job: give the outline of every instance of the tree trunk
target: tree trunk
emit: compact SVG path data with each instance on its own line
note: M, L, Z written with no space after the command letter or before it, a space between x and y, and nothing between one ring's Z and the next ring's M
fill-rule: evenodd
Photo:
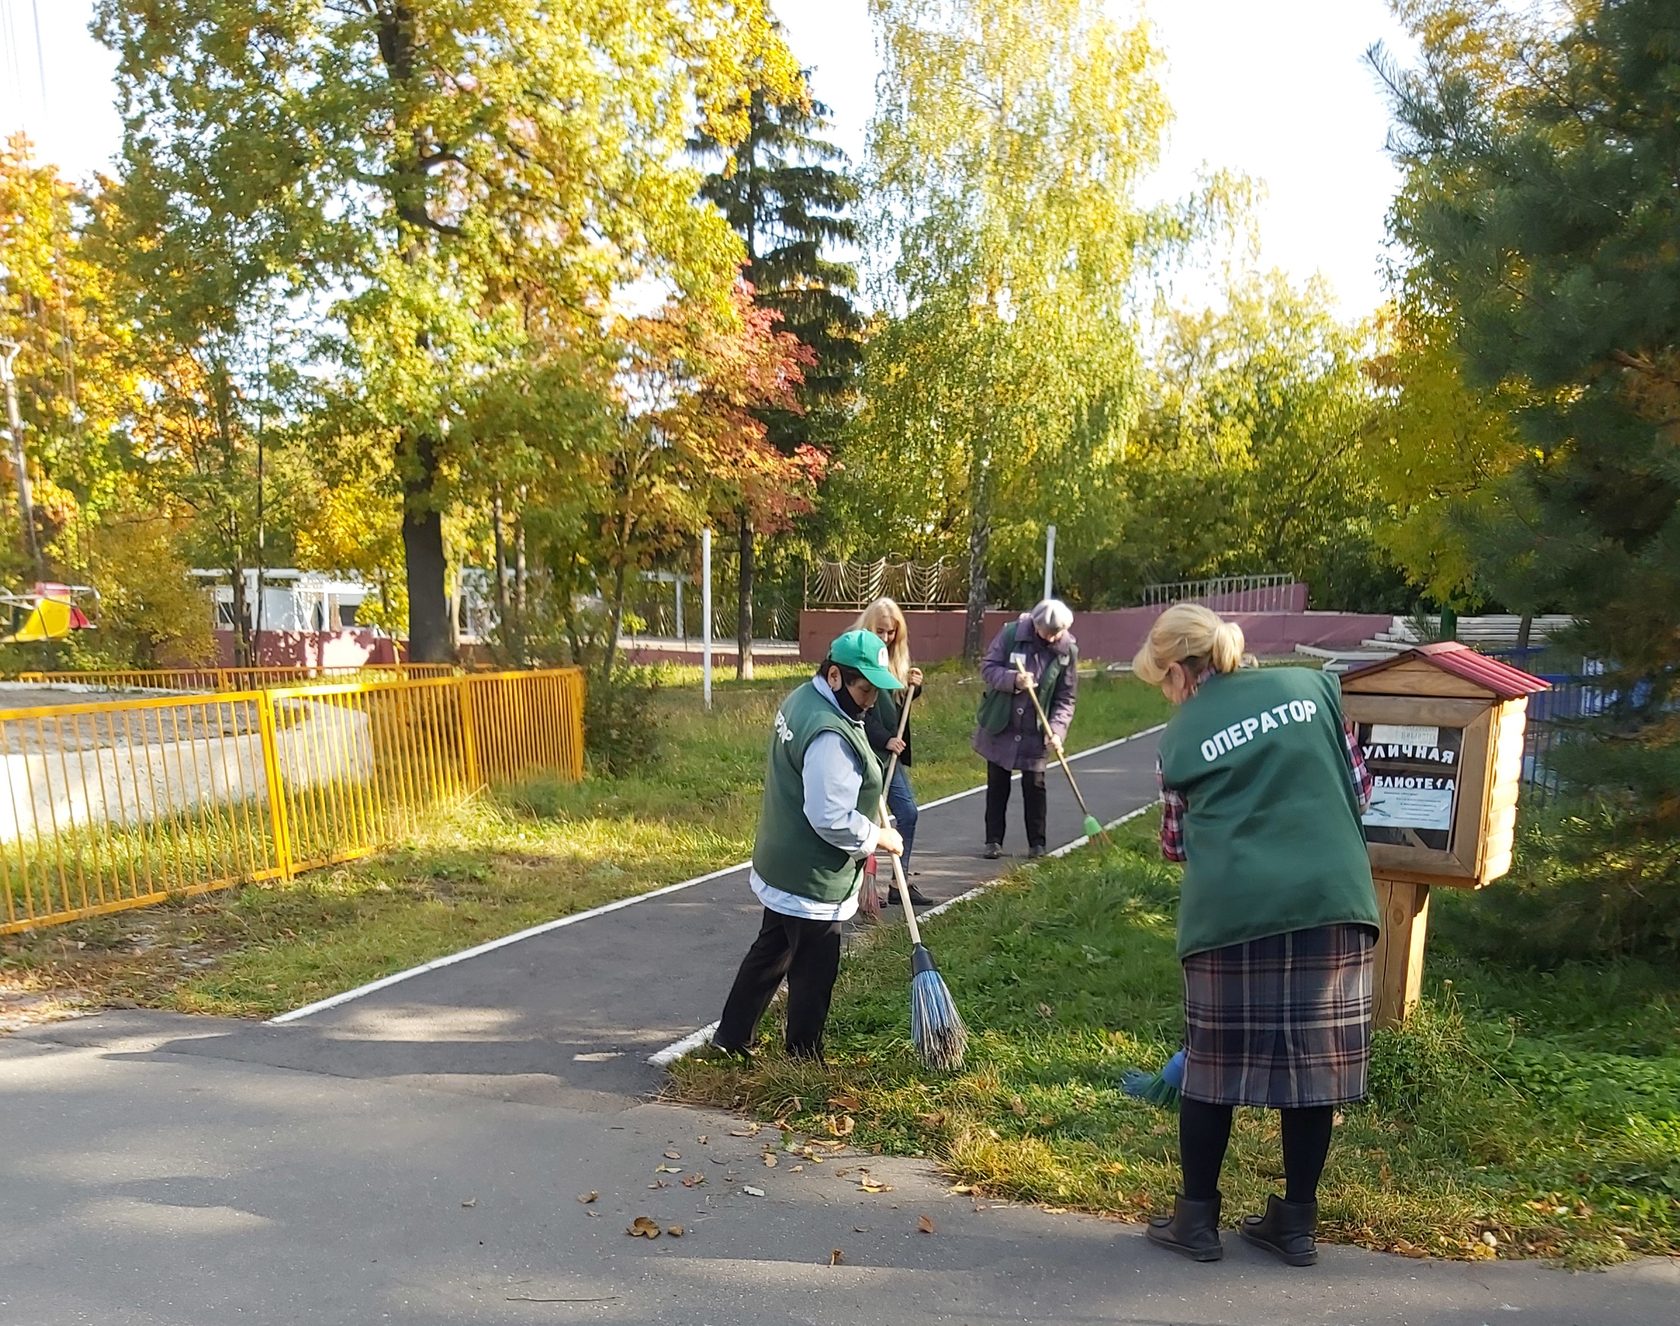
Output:
M529 660L527 638L528 569L525 528L522 518L516 518L514 528L515 558L513 606L515 625L515 659L519 666L526 666ZM523 510L523 493L521 506Z
M508 567L504 535L502 502L499 483L495 486L492 502L492 525L494 552L495 593L494 598L501 649L504 659L513 658L512 641L513 633L509 610Z
M1529 648L1533 625L1534 617L1532 613L1526 612L1521 615L1516 645L1516 650L1520 652L1525 651Z
M240 564L240 560L236 555L230 566L230 581L232 589L232 606L235 628L235 665L241 667L255 666L253 655L253 634L243 568Z
M424 432L411 438L414 466L403 465L403 533L408 599L409 660L418 663L452 663L456 661L446 582L447 569L441 515L433 493L437 470L437 440Z
M989 485L983 454L977 449L971 465L971 508L969 542L969 582L964 635L964 658L974 662L979 660L986 643L983 637L984 620L988 591L986 567L990 534Z
M749 514L744 510L740 513L737 633L737 679L750 680L754 677L753 642L754 623L752 598L755 578L755 534Z
M614 571L613 588L613 598L609 618L609 635L602 663L602 684L610 683L612 671L616 658L621 632L627 574L627 568L622 558Z

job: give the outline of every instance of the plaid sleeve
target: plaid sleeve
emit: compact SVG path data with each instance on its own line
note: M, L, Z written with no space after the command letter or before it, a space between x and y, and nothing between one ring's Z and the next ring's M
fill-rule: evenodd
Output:
M1163 858L1181 862L1186 860L1183 838L1183 819L1187 803L1182 793L1166 788L1159 758L1156 773L1162 801L1162 818L1160 834L1160 844Z
M1350 775L1361 811L1368 809L1374 790L1374 780L1366 762L1363 751L1352 724L1344 724L1344 733L1350 768Z

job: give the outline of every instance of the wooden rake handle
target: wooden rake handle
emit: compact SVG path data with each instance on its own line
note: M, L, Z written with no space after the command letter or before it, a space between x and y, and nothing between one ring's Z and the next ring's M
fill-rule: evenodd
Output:
M1055 753L1084 816L1088 818L1093 818L1072 773L1064 752L1055 737L1046 714L1039 700L1030 675L1022 664L1017 663L1017 671L1020 676L1027 678L1029 684L1025 689L1030 699L1046 738L1047 743ZM1107 835L1105 830L1102 835L1106 843Z
M886 853L889 857L901 905L904 912L912 943L919 946L921 942L919 928L909 894L909 889L900 858L897 854ZM878 800L878 824L885 828L891 819L886 798L886 788L890 785L898 760L898 752L893 752L889 761L881 795ZM914 688L907 687L905 701L901 711L897 735L901 740L906 729L911 705L914 699Z

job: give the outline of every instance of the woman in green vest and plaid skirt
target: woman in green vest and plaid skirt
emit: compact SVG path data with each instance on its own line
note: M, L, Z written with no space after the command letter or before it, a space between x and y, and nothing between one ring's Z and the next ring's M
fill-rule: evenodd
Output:
M1371 1032L1373 960L1379 912L1360 820L1372 789L1363 756L1341 713L1339 685L1321 671L1292 667L1259 669L1245 656L1242 630L1201 605L1179 604L1161 614L1133 663L1177 708L1161 737L1162 849L1167 858L1185 862L1177 935L1185 988L1185 1054L1180 1113L1182 1188L1172 1216L1151 1221L1149 1240L1202 1262L1221 1257L1219 1175L1236 1106L1280 1109L1286 1193L1270 1197L1265 1215L1245 1217L1238 1232L1293 1266L1316 1262L1317 1193L1338 1106L1365 1096Z

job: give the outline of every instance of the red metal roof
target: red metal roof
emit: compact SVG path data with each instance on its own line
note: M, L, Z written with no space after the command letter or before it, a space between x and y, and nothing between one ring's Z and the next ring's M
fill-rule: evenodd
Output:
M1392 658L1347 671L1344 677L1363 677L1378 673L1411 659L1422 659L1431 665L1486 689L1503 702L1549 690L1549 683L1502 661L1477 652L1461 642L1447 641L1420 646Z

